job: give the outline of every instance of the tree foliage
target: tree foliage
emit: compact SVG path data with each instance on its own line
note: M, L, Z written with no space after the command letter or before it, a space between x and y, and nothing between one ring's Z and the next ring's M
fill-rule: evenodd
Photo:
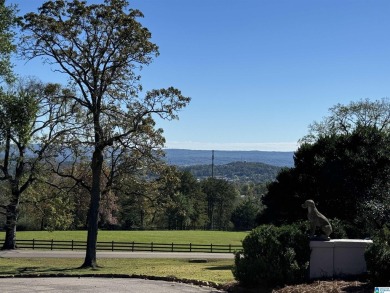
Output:
M260 200L254 197L250 196L244 198L237 206L233 211L231 216L231 220L234 225L235 230L250 230L256 227L256 218L260 211Z
M169 229L195 229L200 227L204 227L205 221L205 196L195 178L191 173L184 171L177 174L179 181L175 191L171 193L170 200L166 208L165 215L166 215Z
M379 100L372 101L368 99L352 102L347 105L337 104L329 109L330 115L326 117L320 122L315 122L309 126L309 133L301 139L301 142L313 143L319 138L323 136L352 134L358 126L374 127L381 131L390 131L390 98L383 98Z
M207 205L208 225L209 229L229 229L231 224L230 220L231 214L236 204L238 196L238 192L234 185L228 181L221 179L209 178L201 182L202 190L206 194Z
M368 200L381 199L386 196L379 191L375 193L374 186L386 184L389 175L390 157L390 138L389 134L370 127L359 127L351 135L337 135L320 138L315 144L303 144L295 154L295 168L287 169L278 175L277 181L269 185L269 190L264 200L270 212L275 213L275 218L279 217L279 221L290 221L298 219L305 213L299 207L306 199L311 198L320 204L319 209L329 217L336 217L343 220L353 221L358 218L359 207Z
M31 184L39 178L42 171L42 161L53 157L48 148L62 133L61 128L67 124L68 108L66 103L59 103L55 97L63 90L56 84L44 84L32 79L25 80L21 79L6 90L0 92L0 144L4 156L0 160L0 179L8 184L7 193L3 195L5 199L4 204L0 206L6 217L6 223L5 227L6 235L3 249L15 249L15 242L16 224L19 212L19 205L21 196Z
M243 183L247 182L264 183L274 180L281 168L279 167L266 164L262 163L250 162L233 162L228 164L218 165L214 166L214 172L218 178L222 178L227 179L231 181ZM185 167L181 169L191 172L195 176L200 179L204 179L210 176L211 172L211 165L194 165Z
M274 287L277 285L282 286L288 284L298 283L305 280L310 257L310 249L305 232L306 228L302 223L278 227L271 225L262 225L253 230L247 235L243 241L243 250L235 253L235 264L232 271L235 278L242 285L246 287Z
M50 173L40 176L38 180L34 181L28 189L22 195L20 203L20 211L17 226L17 230L46 230L48 231L73 229L72 224L74 220L74 216L76 204L65 190L58 189L53 186L46 183L46 182ZM60 180L60 178L55 178L54 176L50 176L50 181Z
M372 102L351 103L347 108L339 105L332 109L335 111L334 117L325 119L323 132L318 132L318 136L314 142L304 141L294 155L295 166L289 169L285 169L277 175L277 180L268 186L268 192L262 201L268 207L259 219L260 222L286 223L295 221L306 217L306 212L299 206L307 199L312 199L319 204L318 209L329 218L337 218L359 228L360 235L353 235L362 237L383 226L386 222L389 216L386 210L388 206L388 193L390 170L390 133L388 129L388 100Z
M373 244L369 245L365 252L365 258L367 265L367 269L369 272L369 278L372 284L375 284L375 286L381 286L385 287L390 285L390 233L389 228L385 226L385 227L378 232L375 236L373 240Z
M119 220L125 228L145 229L150 228L177 229L192 229L203 227L205 223L205 197L201 190L200 185L190 173L181 171L172 166L162 166L158 167L158 171L148 176L129 176L121 182L124 184L118 194L120 201L120 215Z
M15 35L12 29L17 24L18 20L16 16L16 8L13 6L5 6L5 0L0 0L0 78L10 83L13 79L12 66L10 61L11 55L16 49L15 45L13 44L13 40Z

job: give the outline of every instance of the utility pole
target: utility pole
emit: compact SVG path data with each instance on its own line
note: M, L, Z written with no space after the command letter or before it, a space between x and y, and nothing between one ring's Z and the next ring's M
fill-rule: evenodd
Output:
M213 200L208 200L208 214L210 223L209 224L209 229L212 230L214 229L214 204ZM211 169L212 167L211 174L211 178L214 179L214 150L212 150L212 164ZM214 187L214 183L212 183L212 185L210 197L213 198L214 198L214 191L215 193Z
M212 173L211 177L214 178L214 150L212 150Z

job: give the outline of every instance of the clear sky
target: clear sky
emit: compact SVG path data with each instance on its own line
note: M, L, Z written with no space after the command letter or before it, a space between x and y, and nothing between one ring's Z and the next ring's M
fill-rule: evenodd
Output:
M163 128L167 142L166 147L195 149L296 151L297 141L307 133L309 124L326 116L329 108L339 103L345 104L367 98L377 100L390 95L390 1L385 0L216 0L130 0L130 6L141 10L145 16L141 21L152 33L152 40L160 47L160 56L141 73L144 89L173 86L179 88L183 94L192 98L190 105L181 112L179 121L157 123ZM52 73L49 67L38 60L27 64L16 61L16 71L22 75L36 75L44 81L60 81L66 79ZM6 3L17 3L21 14L31 11L36 12L43 0L7 0ZM96 0L87 3L104 2Z

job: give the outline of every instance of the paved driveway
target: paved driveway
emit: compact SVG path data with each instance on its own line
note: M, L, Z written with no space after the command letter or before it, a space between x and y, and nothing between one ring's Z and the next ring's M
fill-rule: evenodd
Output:
M202 287L191 285L178 283L137 279L125 279L117 278L113 279L107 278L71 278L65 277L63 278L10 278L0 279L0 291L3 293L22 293L41 292L90 293L157 293L198 293L225 292L208 287Z

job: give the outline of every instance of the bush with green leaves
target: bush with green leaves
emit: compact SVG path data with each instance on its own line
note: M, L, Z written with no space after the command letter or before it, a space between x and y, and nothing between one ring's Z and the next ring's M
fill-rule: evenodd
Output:
M330 219L330 222L332 226L332 230L333 230L330 236L333 239L345 239L349 238L347 232L346 232L348 225L349 224L345 221L341 220L337 218L333 218L335 219Z
M240 284L246 287L266 286L270 286L290 284L300 282L306 279L310 256L309 240L307 236L307 226L304 222L295 224L278 227L273 225L262 225L251 231L243 241L243 250L235 254L235 265L233 269L233 275Z
M369 245L365 253L365 257L368 271L371 282L374 286L390 286L390 232L386 226L374 237L373 244Z

